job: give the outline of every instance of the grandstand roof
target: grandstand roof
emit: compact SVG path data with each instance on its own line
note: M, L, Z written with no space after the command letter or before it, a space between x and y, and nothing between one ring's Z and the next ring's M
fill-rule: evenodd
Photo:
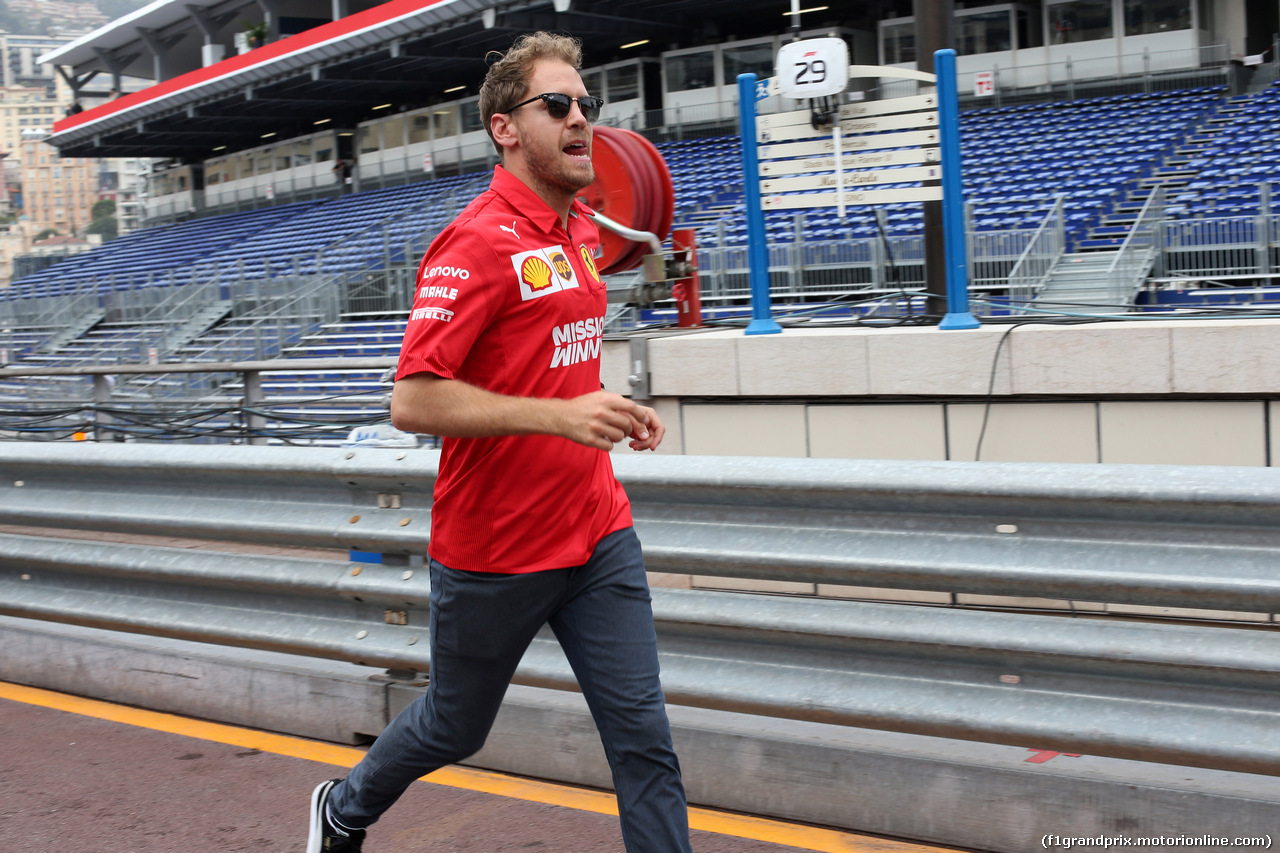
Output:
M143 156L201 160L223 146L230 151L257 146L268 133L282 139L313 130L316 120L332 119L331 127L349 127L375 115L372 108L390 102L399 110L441 101L444 90L460 85L476 86L483 79L486 52L507 47L515 34L541 28L568 32L583 39L589 66L632 56L636 51L620 52L621 45L647 38L656 45L695 44L727 36L741 38L786 31L788 0L423 0L391 0L216 63L189 71L57 122L49 140L65 156ZM108 57L118 63L147 54L138 27L175 45L183 41L182 26L198 36L189 7L234 17L227 9L257 9L241 0L160 0L41 59L69 65L80 78L104 69ZM835 23L806 18L806 26ZM723 32L723 22L732 22L733 31Z

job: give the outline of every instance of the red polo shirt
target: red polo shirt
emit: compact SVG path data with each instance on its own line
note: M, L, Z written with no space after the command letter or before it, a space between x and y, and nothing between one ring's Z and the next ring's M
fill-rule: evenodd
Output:
M419 266L414 307L406 328L396 379L424 372L465 382L499 394L518 397L571 398L600 390L600 350L606 304L605 287L592 260L600 238L584 207L575 201L566 231L555 212L520 180L498 165L489 189L474 200L432 243ZM434 495L429 555L445 565L459 570L519 573L569 567L584 564L602 537L632 524L628 499L613 474L609 453L551 435L445 439Z

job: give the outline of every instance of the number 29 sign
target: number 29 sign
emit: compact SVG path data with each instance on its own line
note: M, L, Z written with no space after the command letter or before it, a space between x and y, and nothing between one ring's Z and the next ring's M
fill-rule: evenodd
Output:
M777 53L775 70L780 94L785 97L800 99L825 97L841 93L848 83L849 63L848 47L842 38L829 37L792 42L783 46Z

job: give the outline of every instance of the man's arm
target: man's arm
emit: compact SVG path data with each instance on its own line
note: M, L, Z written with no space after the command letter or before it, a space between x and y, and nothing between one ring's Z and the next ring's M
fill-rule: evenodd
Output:
M391 415L393 425L404 431L460 438L533 434L557 435L587 446L608 451L617 443L630 435L633 450L656 449L666 431L655 412L616 394L600 391L569 399L512 397L493 393L457 380L447 379L428 373L419 373L396 381L392 394Z

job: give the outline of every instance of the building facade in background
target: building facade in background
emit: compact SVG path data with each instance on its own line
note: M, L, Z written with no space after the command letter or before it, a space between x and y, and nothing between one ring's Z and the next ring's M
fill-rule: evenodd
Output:
M21 150L23 197L23 214L28 232L35 234L51 229L62 235L81 233L92 222L92 207L100 198L100 176L103 161L92 158L62 158L58 151L44 141L47 134L41 131L31 131L23 141Z
M15 87L41 87L47 90L49 97L54 97L59 78L54 64L41 64L36 61L42 54L66 44L70 39L62 36L25 35L0 32L0 60L3 64L1 84L6 88ZM10 2L10 9L15 4Z
M51 129L54 121L66 113L67 106L65 102L61 104L44 86L6 86L0 89L0 150L21 161L24 134L33 131L47 134Z

